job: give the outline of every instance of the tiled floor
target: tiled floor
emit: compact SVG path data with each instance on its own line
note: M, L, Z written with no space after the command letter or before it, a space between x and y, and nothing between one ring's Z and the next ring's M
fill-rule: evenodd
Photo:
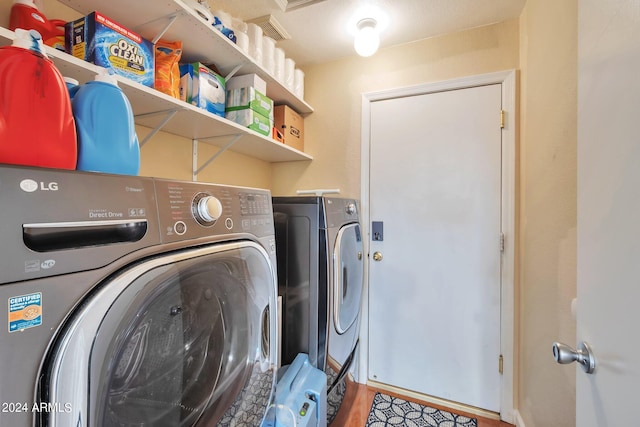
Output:
M340 410L332 424L332 427L362 427L366 425L367 417L374 397L377 390L368 386L349 382L343 403ZM513 427L512 425L501 421L484 418L476 415L449 409L448 408L424 402L417 402L425 404L431 407L444 410L466 416L478 419L478 427ZM410 401L406 396L396 395L387 391L379 390L383 393L403 398Z

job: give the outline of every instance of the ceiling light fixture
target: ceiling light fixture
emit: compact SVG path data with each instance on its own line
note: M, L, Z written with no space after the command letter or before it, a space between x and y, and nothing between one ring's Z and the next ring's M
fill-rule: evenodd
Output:
M379 31L377 27L377 21L372 18L365 18L358 21L356 35L355 33L354 46L355 50L360 56L367 57L371 56L378 50L380 43Z

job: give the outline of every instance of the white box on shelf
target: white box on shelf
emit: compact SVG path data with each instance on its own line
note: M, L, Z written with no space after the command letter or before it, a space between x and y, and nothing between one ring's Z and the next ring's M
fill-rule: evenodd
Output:
M226 89L229 90L240 88L249 87L253 87L259 92L263 94L267 94L267 85L265 81L261 77L256 74L246 74L248 75L235 76L231 78L226 81Z
M180 72L181 76L180 83L180 99L186 102L199 107L224 118L225 112L225 105L226 95L224 78L199 62L180 65Z

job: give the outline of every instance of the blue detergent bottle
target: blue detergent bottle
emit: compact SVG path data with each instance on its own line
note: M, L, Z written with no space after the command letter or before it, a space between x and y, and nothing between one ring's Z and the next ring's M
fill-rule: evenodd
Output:
M78 138L78 159L77 170L129 175L138 175L140 167L140 149L131 106L126 96L118 86L115 76L109 75L105 69L99 73L94 80L71 90L72 108L76 123Z
M79 90L80 86L80 85L79 81L70 77L64 76L63 75L63 79L67 88L71 101L75 95L75 93Z

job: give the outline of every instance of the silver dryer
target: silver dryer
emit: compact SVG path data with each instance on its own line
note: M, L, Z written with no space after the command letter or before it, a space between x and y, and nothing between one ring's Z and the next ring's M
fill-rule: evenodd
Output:
M345 391L345 378L353 365L357 355L360 315L364 283L364 269L363 238L359 221L359 203L352 199L329 197L273 197L278 269L278 292L282 299L282 365L290 364L299 353L309 354L310 363L328 375L328 422L332 420L340 407Z

